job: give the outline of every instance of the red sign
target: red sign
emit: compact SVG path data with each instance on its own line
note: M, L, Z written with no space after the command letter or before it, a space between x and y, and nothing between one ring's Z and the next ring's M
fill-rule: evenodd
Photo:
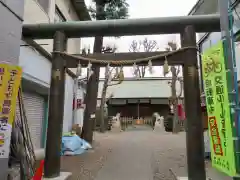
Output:
M215 155L218 155L223 156L223 153L221 141L219 134L218 128L217 125L216 117L214 116L212 116L208 118L209 122L210 130L212 139L213 147Z
M183 105L182 104L178 104L178 115L180 120L185 120L185 113L183 107Z

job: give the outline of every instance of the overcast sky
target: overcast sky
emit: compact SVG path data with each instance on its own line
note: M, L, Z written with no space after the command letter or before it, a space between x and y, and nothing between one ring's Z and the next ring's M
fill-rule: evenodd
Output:
M143 18L156 17L179 16L183 16L188 14L194 5L198 0L126 0L129 4L129 12L130 18ZM119 52L128 52L129 46L133 40L140 40L146 37L151 40L152 39L157 41L159 48L163 50L165 48L168 41L175 41L179 43L179 35L155 35L153 36L127 36L116 39L117 38L104 38L104 45L113 45L113 43L117 47ZM89 46L92 51L94 39L92 38L82 38L82 48L88 48ZM87 6L91 6L92 0L85 0ZM154 72L154 76L160 76L161 73ZM127 74L130 76L132 70L128 70ZM156 71L160 71L160 69L156 69Z

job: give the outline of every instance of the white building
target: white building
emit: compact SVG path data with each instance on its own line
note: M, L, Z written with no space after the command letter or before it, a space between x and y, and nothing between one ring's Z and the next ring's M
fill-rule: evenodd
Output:
M43 148L45 145L48 114L48 94L50 86L51 66L51 57L50 53L52 50L53 44L53 40L42 40L32 41L23 39L20 50L19 64L23 69L23 78L22 83L24 104L25 108L31 135L33 142L35 148ZM89 19L89 15L86 14L84 1L82 1L76 5L74 0L25 0L24 14L23 18L25 23L29 24L44 23L51 23L65 21L76 21ZM74 82L75 74L68 69L66 73L65 96L63 131L64 132L69 132L73 123L73 110ZM67 51L70 53L76 54L80 53L80 38L73 39L69 39L68 42ZM78 117L83 115L81 113Z
M199 0L192 9L189 14L190 15L194 15L209 14L218 13L219 9L218 8L218 0ZM218 43L221 39L221 32L212 32L210 33L199 33L199 38L198 45L201 52L203 52L210 48L212 46ZM234 34L237 35L239 34L240 26L240 1L238 0L231 0L232 4L231 6L233 10L234 23L233 28ZM235 45L236 59L236 66L239 67L240 65L240 49L239 40L237 37ZM238 81L240 81L240 68L237 68ZM199 62L201 68L201 57L199 57L200 61ZM202 89L203 91L203 87L202 85Z
M127 78L120 84L107 87L107 93L106 98L112 96L107 103L108 105L108 115L114 116L118 113L121 113L121 116L130 117L151 117L154 112L158 112L162 116L167 116L169 112L169 99L171 96L171 88L169 84L171 82L171 78L144 78L140 79L132 78ZM99 84L98 97L98 106L100 105L102 89L103 89L103 80L100 80ZM181 99L183 99L183 95L184 93L179 82L176 82L176 89L177 95L181 95Z

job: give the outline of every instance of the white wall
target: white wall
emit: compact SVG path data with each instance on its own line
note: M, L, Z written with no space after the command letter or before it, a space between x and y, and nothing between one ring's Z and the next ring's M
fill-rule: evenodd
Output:
M50 0L50 4L49 11L45 12L42 8L37 2L36 0L25 0L24 21L25 24L48 23L53 23L55 15L55 4L56 4L64 16L68 20L66 21L78 20L77 14L74 10L73 6L71 5L70 0ZM51 63L45 58L32 48L27 46L22 46L21 49L20 56L19 65L22 66L24 72L24 76L33 81L44 86L49 88L50 86L51 67ZM72 109L73 97L73 86L74 80L66 73L65 93L64 116L64 122L63 131L67 132L71 129L73 113ZM68 45L67 49L69 53L80 53L80 38L76 39L71 39L68 41ZM36 42L49 52L52 52L53 44L53 40L37 40ZM23 41L22 44L26 44Z
M210 33L210 34L204 41L201 46L202 52L203 52L208 49L212 46L218 43L221 39L221 33L219 32L212 32L214 33Z
M51 62L40 54L33 48L28 46L21 46L20 49L19 65L22 67L23 71L23 76L30 80L42 85L42 86L46 87L50 87L51 65L52 66ZM22 44L26 44L23 42L22 40Z
M64 107L64 111L63 132L69 132L69 129L70 131L72 126L73 120L73 103L74 81L67 73L66 75L65 88Z

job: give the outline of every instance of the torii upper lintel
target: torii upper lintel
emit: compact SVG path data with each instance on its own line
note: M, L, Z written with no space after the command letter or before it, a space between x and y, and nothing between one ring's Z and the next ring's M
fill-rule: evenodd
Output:
M208 15L196 15L190 16L168 17L147 18L137 19L108 20L94 21L72 21L56 23L48 24L50 23L36 24L27 24L23 25L23 29L22 34L24 38L41 39L53 39L54 35L56 31L60 31L64 32L67 37L70 38L88 37L101 36L107 37L108 36L122 36L141 35L164 34L176 34L182 32L186 26L190 25L194 27L196 32L220 32L220 16L217 14L210 14Z

